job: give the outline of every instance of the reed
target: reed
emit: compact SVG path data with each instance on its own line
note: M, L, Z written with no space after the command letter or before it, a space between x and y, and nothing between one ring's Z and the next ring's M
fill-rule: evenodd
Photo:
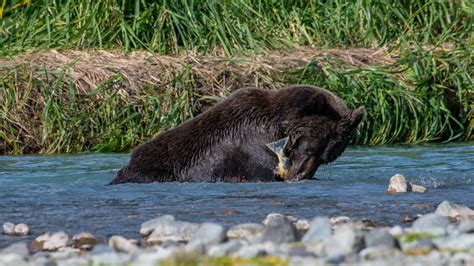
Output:
M0 24L0 54L8 55L26 51L53 48L97 48L104 49L117 48L127 51L142 49L163 54L172 54L191 50L201 53L227 55L238 53L253 53L305 45L316 47L379 47L386 44L415 43L420 45L453 42L470 38L474 23L472 2L464 0L452 1L391 1L387 0L369 1L364 0L346 1L335 0L315 1L230 0L226 1L212 0L147 1L115 0L92 1L84 0L48 0L24 1L15 0L5 7Z

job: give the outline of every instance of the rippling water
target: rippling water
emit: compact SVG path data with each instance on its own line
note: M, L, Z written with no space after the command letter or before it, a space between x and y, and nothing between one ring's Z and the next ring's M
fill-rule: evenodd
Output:
M342 215L358 218L368 218L382 224L399 224L404 217L432 211L444 198L474 208L474 144L450 144L444 145L382 147L375 148L357 147L350 148L334 164L320 168L316 174L315 179L296 183L255 183L237 184L215 183L172 183L105 185L113 178L115 173L129 158L129 154L101 154L0 156L0 224L9 221L15 223L23 222L29 224L32 235L30 239L44 232L64 230L71 235L84 231L90 232L104 241L112 234L119 234L128 237L137 238L141 222L169 213L181 220L195 222L216 222L229 226L243 222L260 222L269 212L277 212L309 219L317 215L337 216ZM410 193L393 196L385 194L389 178L395 173L402 173L411 181L428 187L428 193L422 194ZM0 235L0 248L22 239Z

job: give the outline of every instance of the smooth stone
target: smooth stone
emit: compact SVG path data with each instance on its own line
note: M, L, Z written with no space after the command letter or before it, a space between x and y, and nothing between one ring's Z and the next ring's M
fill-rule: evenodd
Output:
M474 234L461 234L463 235L453 236L455 235L445 237L437 238L433 239L433 241L439 249L443 249L453 251L470 251L470 250L474 251Z
M423 193L427 192L427 188L423 186L410 183L409 184L409 189L410 187L409 191L419 193Z
M387 191L389 194L402 193L404 193L408 191L408 184L406 180L405 176L404 176L400 174L396 174L390 178L390 182Z
M86 232L82 232L82 233L77 234L72 237L73 245L74 247L82 249L90 249L94 246L100 243L99 242L92 234Z
M306 219L299 219L295 224L295 226L298 231L301 235L304 235L310 228L310 221L309 221Z
M29 255L29 252L27 244L24 242L17 242L19 243L15 243L1 250L0 251L0 256L2 256L5 254L16 254L21 256L26 257Z
M327 217L315 217L312 221L308 232L303 236L302 241L302 242L309 243L314 242L318 242L330 237L332 233L332 229L329 218Z
M3 234L8 235L14 235L15 233L15 224L14 224L10 222L5 222L3 225Z
M182 242L188 242L199 228L199 224L185 222L179 221L175 221L173 222L164 222L155 227L153 231L147 239L147 244L151 245L156 244L160 244L167 240L172 240Z
M278 213L271 213L266 216L266 217L262 222L263 225L267 226L270 222L271 221L274 219L278 218L279 219L285 217L286 219L286 216L282 214Z
M357 253L365 247L364 242L364 238L362 232L358 231L354 229L349 225L343 225L335 231L334 235L325 241L324 250L328 257L332 258L336 258L352 254Z
M164 224L170 223L175 221L175 217L171 215L164 215L157 218L147 221L142 224L140 229L140 233L142 237L145 237L151 234L156 227L161 227L163 223Z
M230 240L230 241L217 245L215 245L209 248L208 252L208 256L214 257L218 257L227 256L232 254L236 252L243 246L240 240Z
M241 238L245 238L253 236L261 236L263 232L265 227L261 224L255 223L243 223L245 224L240 224L232 226L227 232L226 234L229 239Z
M262 237L261 242L270 242L278 244L285 243L289 243L297 241L299 237L296 229L292 222L283 216L284 217L277 217L269 221L264 230Z
M459 224L458 228L457 228L460 233L474 233L474 220L466 219L468 220L461 220Z
M445 200L441 203L438 206L435 212L437 214L442 216L455 218L462 217L474 216L474 210L473 210L466 206L456 204Z
M40 236L35 239L36 242L40 243L40 245L41 249L50 251L54 251L62 247L66 247L68 243L69 239L68 235L64 232L60 231L62 232L57 232L52 234L48 233L44 234Z
M199 241L204 244L206 248L210 246L218 244L222 242L223 242L226 237L225 229L222 225L214 223L204 223L199 226L199 228L194 234L191 239L191 242L195 241Z
M20 236L25 236L29 234L29 229L28 225L27 225L23 223L19 223L21 224L17 224L14 228L14 234Z
M387 231L389 230L379 229L374 229L364 235L365 246L368 247L385 246L391 248L396 248L398 245L396 239Z
M329 220L329 221L332 227L333 226L340 225L348 223L353 222L353 219L349 218L351 217L343 216L338 216L336 217L331 217Z
M93 255L91 259L92 261L92 265L126 265L132 261L132 257L131 255L127 253L122 253L111 252L107 253L104 253Z
M450 222L449 219L443 216L439 215L435 213L432 213L424 215L413 222L412 226L412 230L416 231L417 232L422 232L429 233L435 235L445 234L446 229L449 224L450 226Z

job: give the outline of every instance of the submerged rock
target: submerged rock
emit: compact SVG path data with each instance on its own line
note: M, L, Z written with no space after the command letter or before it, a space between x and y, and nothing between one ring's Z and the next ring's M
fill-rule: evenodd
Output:
M226 234L228 238L232 239L239 238L246 238L250 237L261 236L263 232L265 227L261 224L255 223L243 223L245 224L240 224L233 226L228 230Z
M437 214L442 216L454 218L467 217L471 216L474 217L474 210L473 210L468 207L463 205L459 205L445 200L441 203L438 206L435 212Z

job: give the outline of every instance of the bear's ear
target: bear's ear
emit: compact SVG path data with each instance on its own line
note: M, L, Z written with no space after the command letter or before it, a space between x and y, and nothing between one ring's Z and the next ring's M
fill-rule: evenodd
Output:
M365 117L366 113L366 112L364 107L359 107L351 112L351 116L350 119L351 127L353 128L357 127L357 126L362 120Z

